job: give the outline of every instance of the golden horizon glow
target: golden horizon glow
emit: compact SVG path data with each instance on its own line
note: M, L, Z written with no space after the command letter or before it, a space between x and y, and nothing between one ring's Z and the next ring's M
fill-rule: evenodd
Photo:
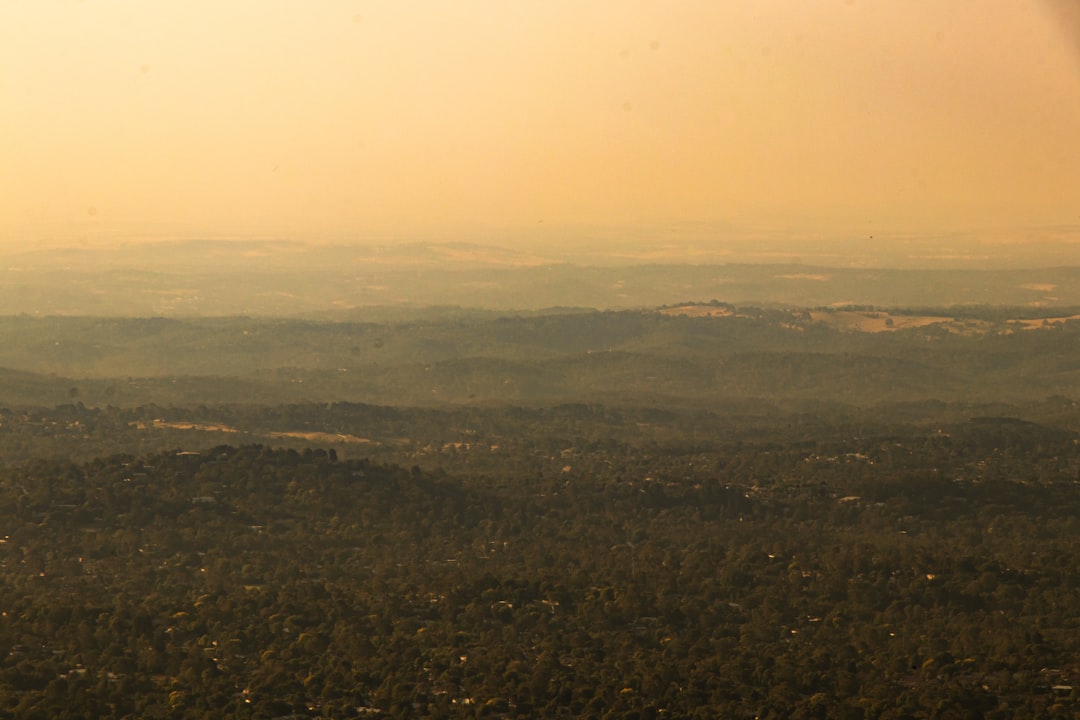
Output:
M389 2L326 0L320 2L83 0L0 4L0 243L6 248L202 235L320 240L419 239L540 233L536 227L652 228L691 223L723 234L761 231L799 236L853 232L933 233L968 228L1080 225L1080 64L1053 6L1007 0L766 2L621 0L499 2L495 0Z

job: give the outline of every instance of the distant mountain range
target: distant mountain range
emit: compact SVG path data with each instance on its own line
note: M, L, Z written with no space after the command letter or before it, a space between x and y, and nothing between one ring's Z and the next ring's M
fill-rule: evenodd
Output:
M51 249L0 256L0 311L4 314L134 316L220 316L231 315L337 317L368 317L373 310L446 306L528 311L549 307L636 308L709 301L807 307L849 305L887 307L989 305L1059 308L1080 305L1080 267L1067 266L1027 269L931 269L836 267L792 263L644 262L621 256L608 264L574 264L536 253L471 243L422 243L384 246L311 245L281 241L229 241L207 240L137 244L114 249Z

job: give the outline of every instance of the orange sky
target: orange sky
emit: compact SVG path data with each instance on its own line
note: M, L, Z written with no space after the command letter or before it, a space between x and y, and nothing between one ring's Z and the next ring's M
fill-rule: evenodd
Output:
M182 0L37 0L0 3L0 246L4 249L193 236L268 237L316 240L441 239L538 237L538 225L571 236L575 227L634 229L691 224L709 234L769 232L805 236L869 232L930 234L961 229L1080 225L1080 37L1053 4L1007 0L515 0Z

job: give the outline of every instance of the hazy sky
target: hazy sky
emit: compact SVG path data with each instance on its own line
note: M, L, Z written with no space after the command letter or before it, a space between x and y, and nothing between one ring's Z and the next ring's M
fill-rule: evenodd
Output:
M1080 224L1080 37L1052 3L1023 0L159 0L0 0L0 240L4 248L184 236L266 237L347 240L542 236L584 227L612 229L694 227L700 232L775 232L809 236Z

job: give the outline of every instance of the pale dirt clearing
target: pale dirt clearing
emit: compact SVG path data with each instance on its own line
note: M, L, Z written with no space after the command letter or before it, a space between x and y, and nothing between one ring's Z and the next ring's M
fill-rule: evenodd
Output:
M368 438L347 434L319 432L279 431L268 432L252 431L246 431L249 435L276 438L293 438L324 443L339 443L369 444L373 441ZM148 423L142 421L131 424L138 429L168 429L204 432L235 433L246 432L226 425L188 422L172 422L161 420L154 420Z
M684 305L674 307L661 309L658 313L669 316L706 317L729 317L735 315L732 311L726 308L707 305Z
M810 311L811 321L823 323L837 329L862 332L891 332L903 329L911 329L936 325L956 323L956 319L948 316L893 315L887 312L867 311Z
M1009 323L1018 326L1023 330L1029 330L1040 329L1049 326L1059 325L1066 322L1080 320L1080 315L1073 315L1069 316L1041 318L1018 320L1010 320Z
M270 437L277 438L295 438L302 439L314 442L331 443L339 442L361 444L369 444L373 441L371 439L347 434L340 434L321 432L270 432L265 434Z

